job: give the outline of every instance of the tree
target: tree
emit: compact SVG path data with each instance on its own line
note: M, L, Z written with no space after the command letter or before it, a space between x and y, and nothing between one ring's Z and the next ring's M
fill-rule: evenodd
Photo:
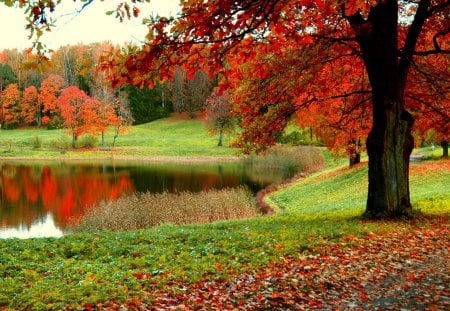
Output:
M406 99L408 103L413 109L413 113L416 119L415 126L420 135L424 137L427 131L433 130L436 135L435 140L443 147L443 158L448 158L448 145L450 141L450 123L448 117L450 115L449 82L450 82L448 73L450 64L449 58L439 58L434 55L429 55L423 59L420 59L421 64L420 68L421 74L412 76L409 82L411 91L407 95Z
M14 83L16 79L11 67L7 64L0 63L0 92L2 92L4 88L6 88L9 84Z
M60 96L58 97L57 101L62 118L63 117L65 126L69 131L72 137L72 147L75 148L75 144L79 136L88 131L88 127L92 125L88 123L87 124L86 119L92 119L91 114L94 114L93 105L87 105L89 97L85 92L74 86L70 86L62 91Z
M172 105L166 85L157 84L153 89L141 88L129 85L124 88L124 90L128 95L129 105L135 124L141 124L153 121L157 119L163 118L168 116L172 109Z
M206 101L208 108L207 107L208 114L209 126L211 133L219 133L218 146L223 146L223 137L224 133L233 131L235 127L235 119L232 110L232 108L227 91L220 95L217 94L217 92L213 92L210 97Z
M86 124L90 125L90 130L91 128L93 134L101 133L101 146L105 148L105 133L108 129L108 127L116 124L118 117L116 114L114 107L114 103L115 99L113 101L107 102L102 101L97 98L92 98L85 104L91 108L84 110L91 113L84 115L84 119Z
M269 127L247 127L242 136L254 138L255 145L273 144L275 136L294 112L305 107L308 103L321 102L325 110L329 99L325 96L315 97L323 87L330 89L343 79L325 68L330 64L347 64L359 70L358 65L363 67L370 89L361 89L356 85L352 94L340 94L340 98L352 99L356 95L369 92L372 118L372 126L366 142L369 159L369 176L368 195L365 216L374 218L410 215L412 210L409 189L409 157L413 147L412 129L415 118L407 110L405 98L409 91L408 81L413 74L421 74L419 58L431 55L445 59L448 52L448 16L450 3L446 0L421 0L416 2L391 0L370 2L353 0L343 3L339 1L302 1L298 0L274 1L243 1L233 2L224 0L211 2L197 1L184 2L180 15L172 18L156 17L149 22L148 43L142 47L140 53L130 53L103 66L115 73L113 81L117 83L131 82L138 74L156 80L164 79L179 65L183 65L188 72L203 69L213 72L221 71L224 76L229 78L231 73L235 73L235 80L239 75L239 66L244 64L253 68L253 74L263 79L266 73L260 59L266 57L289 59L280 75L286 82L295 70L308 85L304 84L297 94L285 94L296 88L260 89L272 96L262 109L252 110L253 103L248 110L249 114L258 114L273 121ZM315 81L324 81L327 75L326 85L320 85ZM301 56L310 59L311 63L305 63ZM260 135L249 135L252 130ZM282 106L277 105L281 101L287 102ZM273 134L261 134L262 130ZM434 104L421 96L430 105Z
M187 112L190 117L194 118L197 112L202 112L205 107L205 101L212 93L214 85L214 80L209 77L204 71L197 71L188 73L184 68L178 67L175 72L172 81L167 82L170 93L174 111L179 112Z
M20 122L21 102L21 94L17 84L9 84L3 91L1 94L2 119L1 126L3 128L17 124Z
M62 89L66 83L64 79L60 75L51 74L43 81L40 88L40 92L38 97L39 111L40 116L37 120L41 120L43 124L48 124L58 118L58 98L60 94ZM38 126L42 125L39 122Z
M112 119L112 125L114 129L114 135L113 139L112 148L114 148L116 141L120 134L124 133L128 130L128 126L133 123L133 119L129 108L128 101L125 94L121 93L114 103L114 108L116 117Z
M39 93L35 86L29 86L23 92L21 117L26 124L41 124L40 116L40 112L38 100Z

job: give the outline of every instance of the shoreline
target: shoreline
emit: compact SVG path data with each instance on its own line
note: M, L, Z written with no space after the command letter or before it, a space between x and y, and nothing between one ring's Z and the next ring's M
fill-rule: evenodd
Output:
M64 157L58 156L60 157L0 157L0 162L36 162L43 161L41 162L62 161L72 161L76 162L87 161L127 161L132 162L165 163L181 163L185 164L192 163L211 163L218 162L216 163L229 162L238 162L241 158L237 156L217 156L219 157L211 156L143 156L135 157L131 156L91 157Z

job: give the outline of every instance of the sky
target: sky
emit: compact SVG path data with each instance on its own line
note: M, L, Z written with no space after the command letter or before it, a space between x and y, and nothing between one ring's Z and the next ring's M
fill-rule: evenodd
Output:
M42 41L48 49L56 49L60 46L72 44L108 41L119 44L123 44L131 42L138 43L144 39L147 29L142 23L142 18L149 15L153 12L163 15L177 14L179 0L153 0L149 3L139 4L141 11L140 16L136 19L127 20L121 23L112 15L108 16L105 12L114 10L119 2L110 0L106 1L95 1L87 7L79 14L75 13L82 5L81 1L64 0L56 9L55 14L52 18L56 18L56 27L52 28L52 32L46 32L43 36ZM33 42L28 39L29 32L25 28L26 21L24 11L16 8L9 8L0 2L0 50L17 48L18 50L30 48Z

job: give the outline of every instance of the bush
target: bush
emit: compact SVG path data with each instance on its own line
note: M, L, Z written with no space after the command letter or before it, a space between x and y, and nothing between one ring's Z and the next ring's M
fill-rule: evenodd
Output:
M18 128L18 124L16 123L5 123L4 125L3 123L2 129L7 130L13 130Z
M3 141L3 145L5 146L6 150L3 152L8 153L12 152L12 150L15 144L14 145L14 140L11 139L7 139Z
M122 197L115 201L104 202L90 209L73 227L73 231L79 232L85 231L92 232L100 230L106 230L119 231L150 228L161 224L168 223L179 225L194 223L208 223L223 220L249 218L258 215L255 200L249 190L243 187L235 189L212 190L198 193L185 192L176 194L166 192L161 194L143 193L137 193Z
M79 138L76 143L76 148L92 148L98 145L98 138L94 136L90 135L84 135Z
M326 166L326 161L321 150L317 147L307 146L292 147L284 146L275 146L270 149L264 154L257 155L253 154L244 160L244 164L252 166L253 169L261 171L261 170L277 168L282 169L285 179L289 178L300 172L305 173L309 173L320 170Z
M65 136L60 136L59 138L55 139L53 139L50 143L52 147L53 148L59 150L65 150L70 148L71 144L70 140Z
M34 135L32 138L31 142L32 146L34 149L38 149L42 147L42 140L38 135Z

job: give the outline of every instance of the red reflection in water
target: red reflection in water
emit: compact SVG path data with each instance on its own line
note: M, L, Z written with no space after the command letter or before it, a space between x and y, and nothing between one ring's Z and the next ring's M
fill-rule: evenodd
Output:
M2 226L11 228L21 226L29 227L38 220L45 218L47 214L51 213L58 228L65 228L72 218L77 218L93 205L105 200L114 200L121 196L135 191L133 184L129 176L124 171L116 173L112 170L103 170L98 166L63 165L59 166L26 166L4 165L0 167L0 186L1 194L0 217L2 221Z

